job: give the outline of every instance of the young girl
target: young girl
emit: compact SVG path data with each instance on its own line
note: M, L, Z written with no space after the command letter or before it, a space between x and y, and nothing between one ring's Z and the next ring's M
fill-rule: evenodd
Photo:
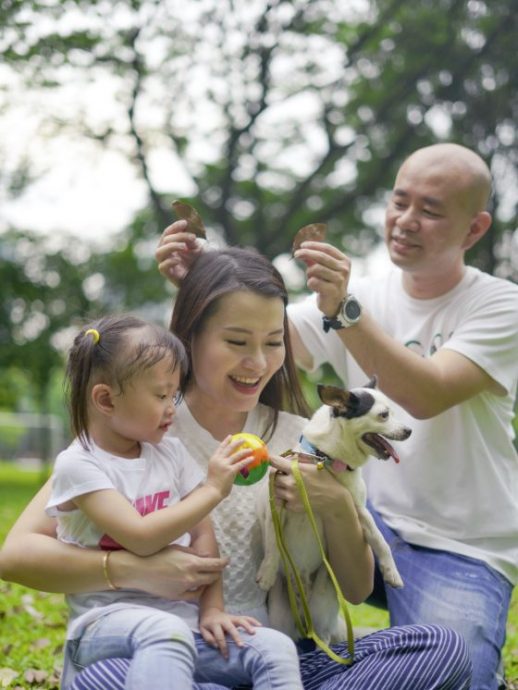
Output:
M188 369L186 353L179 340L169 332L130 316L110 316L79 332L69 355L67 377L72 423L76 439L56 460L47 512L58 520L58 538L83 547L105 549L103 568L108 591L69 595L70 615L68 651L62 686L68 688L78 668L112 655L131 659L125 688L192 688L193 678L230 684L249 682L256 688L301 688L296 648L291 640L276 631L262 627L254 617L227 614L223 609L221 580L205 588L198 605L185 601L175 601L117 587L110 574L111 550L123 548L143 557L152 554L174 542L214 556L218 551L208 513L230 493L236 474L252 460L245 450L236 450L240 443L227 436L218 446L209 461L206 478L179 440L165 436L175 416L175 403Z

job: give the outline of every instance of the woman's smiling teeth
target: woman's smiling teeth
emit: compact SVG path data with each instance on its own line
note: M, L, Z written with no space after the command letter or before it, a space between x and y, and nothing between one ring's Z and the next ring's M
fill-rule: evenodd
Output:
M236 383L240 385L248 386L252 387L256 386L259 382L261 378L253 377L255 378L232 375L229 377Z

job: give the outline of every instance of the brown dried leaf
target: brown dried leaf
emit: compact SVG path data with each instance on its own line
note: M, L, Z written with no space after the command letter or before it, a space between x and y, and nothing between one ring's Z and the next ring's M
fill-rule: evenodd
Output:
M42 649L46 647L51 644L51 641L47 638L39 638L32 643L31 647L36 650Z
M48 672L41 670L29 668L24 674L24 680L30 684L40 684L46 680L49 676Z
M187 203L177 200L172 203L172 207L179 219L188 221L187 230L193 233L198 237L206 239L206 232L205 227L201 218L197 211Z
M292 246L293 253L297 250L304 241L325 241L327 230L327 225L323 223L312 223L314 224L309 224L299 229L295 235Z
M54 670L50 677L47 680L47 688L54 690L59 690L60 686L60 681L62 673L61 667L59 670Z
M43 614L39 611L33 606L28 604L26 604L23 608L25 612L35 619L40 620L44 618Z
M0 688L5 688L9 687L11 683L19 674L18 672L13 669L6 667L2 667L4 668L0 668Z

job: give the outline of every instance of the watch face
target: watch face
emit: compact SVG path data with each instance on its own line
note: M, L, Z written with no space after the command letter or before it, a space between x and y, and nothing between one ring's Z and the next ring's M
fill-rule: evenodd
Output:
M346 318L350 321L354 321L358 320L361 314L361 307L356 299L350 299L345 302L344 308L344 314Z

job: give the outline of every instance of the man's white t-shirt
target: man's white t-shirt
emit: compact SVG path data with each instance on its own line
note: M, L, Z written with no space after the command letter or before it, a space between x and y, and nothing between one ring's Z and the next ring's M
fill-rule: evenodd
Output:
M452 349L468 358L488 373L506 391L502 397L485 391L429 420L416 420L399 407L397 412L413 431L410 439L396 444L402 463L370 461L363 470L367 482L369 498L388 524L409 543L454 552L482 560L503 574L515 585L518 581L518 456L513 444L512 418L518 378L518 286L469 267L462 280L453 290L435 299L421 300L412 298L403 290L401 270L394 268L379 278L365 277L351 283L350 290L385 332L421 356L428 357L441 348ZM288 307L289 317L312 356L314 369L328 361L343 382L351 388L365 384L368 378L345 349L336 332L324 333L315 295Z

